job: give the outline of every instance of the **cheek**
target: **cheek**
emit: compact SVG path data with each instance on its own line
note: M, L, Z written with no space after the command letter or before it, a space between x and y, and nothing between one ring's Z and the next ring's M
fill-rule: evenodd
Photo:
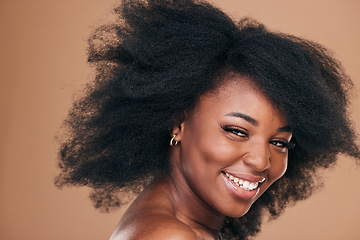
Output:
M271 163L271 168L270 168L268 173L269 179L271 182L272 183L279 179L280 178L285 174L287 167L288 159L287 155L285 156L281 156L279 157Z
M193 157L195 156L199 162L203 162L207 166L213 168L223 168L228 165L236 159L237 159L237 155L233 148L231 144L230 144L219 136L215 136L213 137L209 137L201 140L197 146L197 149L194 149L192 156ZM196 145L194 143L192 146Z
M181 162L182 168L184 172L187 176L192 176L197 179L206 177L210 181L216 181L211 176L215 176L219 175L222 170L233 162L236 158L235 153L232 146L227 142L220 136L215 133L209 134L204 134L194 137L193 133L191 137L184 139L181 144Z

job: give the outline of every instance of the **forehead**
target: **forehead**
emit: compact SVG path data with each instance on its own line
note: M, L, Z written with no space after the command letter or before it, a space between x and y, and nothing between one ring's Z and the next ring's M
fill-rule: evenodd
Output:
M246 114L255 118L266 119L272 119L277 118L281 124L287 125L286 119L280 109L275 106L271 101L256 84L256 83L249 78L237 74L232 74L225 77L220 85L213 90L208 92L201 96L194 110L196 112L202 112L209 115L214 113L225 115L231 112L237 112Z

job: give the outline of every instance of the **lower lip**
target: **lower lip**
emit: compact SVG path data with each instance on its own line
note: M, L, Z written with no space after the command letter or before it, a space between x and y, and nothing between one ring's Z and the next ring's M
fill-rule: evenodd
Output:
M236 197L243 200L250 200L256 197L257 196L260 189L259 187L253 190L250 190L248 191L238 186L223 174L222 174L226 184L229 189L232 193Z

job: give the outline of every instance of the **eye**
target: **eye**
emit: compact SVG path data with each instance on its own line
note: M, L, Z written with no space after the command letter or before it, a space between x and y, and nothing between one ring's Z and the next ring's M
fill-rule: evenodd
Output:
M229 126L225 125L227 126L221 126L221 128L225 131L233 134L240 137L249 137L249 135L246 130L242 129L238 127L233 126Z
M270 141L270 144L274 145L275 147L282 148L285 150L286 148L289 149L293 149L295 147L295 143L290 142L283 140L272 140L274 141Z

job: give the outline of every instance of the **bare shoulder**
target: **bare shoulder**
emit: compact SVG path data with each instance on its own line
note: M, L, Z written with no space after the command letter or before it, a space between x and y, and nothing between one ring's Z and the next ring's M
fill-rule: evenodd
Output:
M110 240L145 240L149 239L168 240L198 240L198 238L194 231L191 228L174 217L163 214L142 214L138 217L125 224L120 224L111 237Z

